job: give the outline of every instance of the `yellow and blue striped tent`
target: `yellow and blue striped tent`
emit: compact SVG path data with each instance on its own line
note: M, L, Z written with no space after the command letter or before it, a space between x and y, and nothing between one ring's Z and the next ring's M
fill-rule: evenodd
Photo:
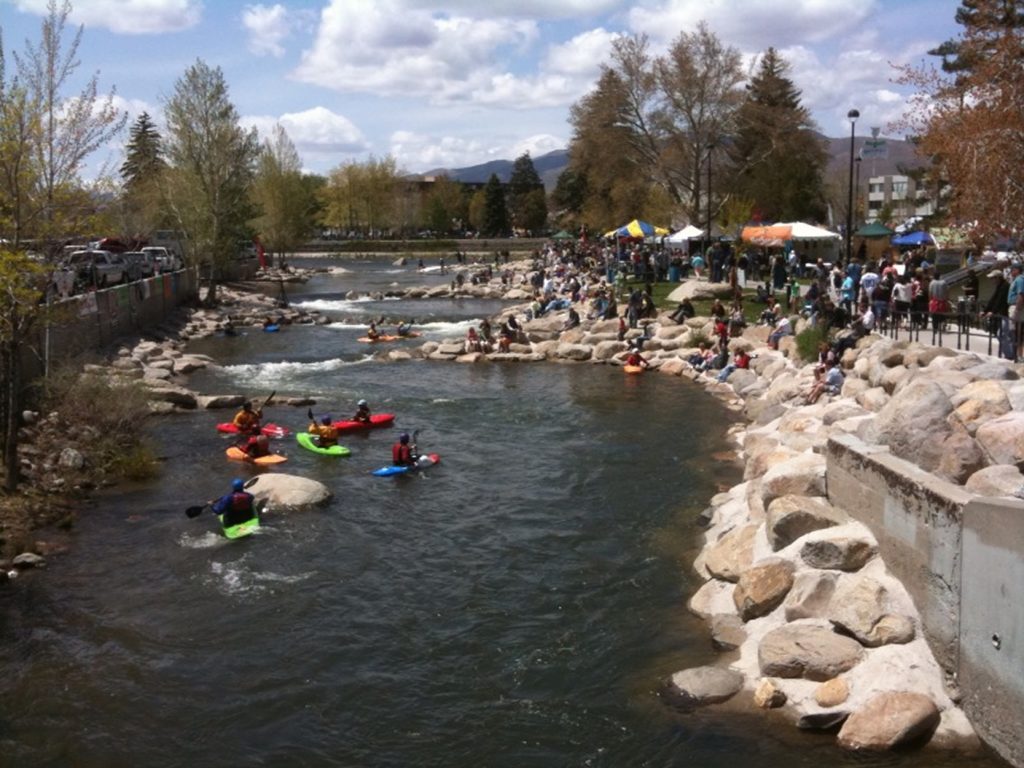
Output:
M605 233L605 238L646 238L651 237L666 236L670 234L670 230L647 223L638 219L634 219L628 223L618 228Z

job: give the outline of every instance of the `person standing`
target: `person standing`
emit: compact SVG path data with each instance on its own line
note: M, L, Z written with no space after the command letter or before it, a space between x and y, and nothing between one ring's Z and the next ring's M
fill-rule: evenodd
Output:
M999 356L1005 359L1014 359L1014 354L1013 338L1008 316L1008 298L1009 284L1006 280L1003 270L995 269L988 273L987 277L995 280L993 292L982 310L987 322L987 329L990 335L996 337L998 341Z
M1008 294L1008 314L1010 322L1010 328L1013 338L1015 362L1020 362L1024 356L1024 335L1021 331L1021 325L1024 320L1024 275L1022 275L1022 266L1020 262L1013 262L1010 268L1011 279Z

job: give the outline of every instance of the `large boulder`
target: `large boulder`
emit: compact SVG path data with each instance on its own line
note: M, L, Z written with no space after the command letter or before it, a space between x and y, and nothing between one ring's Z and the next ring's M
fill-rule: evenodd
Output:
M938 708L928 696L919 693L891 691L879 694L873 698L860 710L852 714L845 722L838 735L838 742L841 747L851 750L866 750L881 751L893 749L907 743L916 742L929 738L938 726L941 718Z
M978 427L975 438L988 459L988 464L1012 464L1024 470L1024 412L1014 411L988 421Z
M820 682L831 679L852 668L862 660L864 653L863 647L854 639L838 635L829 628L819 624L799 622L793 622L768 632L762 639L758 648L758 661L762 675L789 678L803 678Z
M781 550L809 532L847 523L849 519L845 512L834 507L826 498L818 496L806 496L789 494L772 500L767 508L767 531L769 541L774 551Z
M889 597L884 586L872 578L856 578L848 577L837 588L829 607L828 618L836 628L852 636L867 647L876 647L892 643L908 643L914 638L914 624L909 617L891 612L889 608Z
M861 538L842 536L834 538L822 538L809 541L803 544L800 551L800 556L807 565L819 569L849 571L857 571L878 553L876 543Z
M761 487L763 500L766 505L776 498L788 495L825 496L825 480L826 460L821 454L803 453L791 459L773 466L763 475Z
M704 565L707 570L713 577L732 582L737 582L741 574L751 566L753 559L754 538L759 526L754 523L731 529L706 549Z
M259 475L247 489L251 493L259 500L265 500L275 506L297 507L315 505L326 502L331 496L330 490L323 484L314 480L298 476L275 472Z
M730 651L740 647L747 637L742 620L734 614L717 614L711 617L710 626L712 647L720 651Z
M684 298L695 299L706 299L718 297L724 299L732 296L734 288L727 282L715 283L694 279L690 279L685 281L671 292L665 300L669 303L680 303Z
M974 472L965 482L965 488L976 495L997 497L1002 496L1015 496L1024 486L1024 474L1014 465L993 465Z
M784 560L768 560L751 567L742 573L733 594L733 601L740 618L746 621L766 615L780 605L793 585L795 568L791 562Z
M979 444L970 435L965 427L957 426L941 445L939 463L935 470L935 474L956 484L963 484L976 472L984 467L986 463L984 454Z
M822 618L826 616L837 583L837 574L823 571L806 571L796 575L793 586L783 602L784 615L787 622L811 618Z
M702 666L684 670L673 674L667 683L667 697L673 704L687 708L710 705L728 700L742 688L744 679L741 673L728 669L712 666Z
M911 461L927 471L933 471L938 464L939 458L937 447L951 432L946 420L952 409L948 394L945 388L926 377L919 376L901 389L891 399L878 413L871 431L872 441L889 446L893 454Z

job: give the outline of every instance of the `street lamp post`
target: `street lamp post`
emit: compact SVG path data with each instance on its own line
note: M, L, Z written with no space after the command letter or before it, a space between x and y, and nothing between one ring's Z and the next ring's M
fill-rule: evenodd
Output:
M851 125L849 164L848 199L847 221L846 232L845 252L846 263L849 264L851 260L852 236L853 204L854 164L855 123L859 115L859 111L855 109L851 109L847 115Z
M711 162L712 156L713 144L708 144L706 148L707 150L707 195L706 214L708 247L709 251L712 243L712 204L711 200L712 190L712 166Z
M862 160L859 154L855 159L856 166L855 181L854 212L854 223L859 226L863 218L859 214L859 205L862 194L860 183L860 176Z

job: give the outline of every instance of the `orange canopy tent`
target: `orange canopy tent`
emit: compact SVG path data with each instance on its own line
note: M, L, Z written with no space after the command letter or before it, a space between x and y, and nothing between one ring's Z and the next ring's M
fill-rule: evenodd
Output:
M741 240L764 246L781 246L792 237L792 227L788 223L763 226L747 226L742 229Z

